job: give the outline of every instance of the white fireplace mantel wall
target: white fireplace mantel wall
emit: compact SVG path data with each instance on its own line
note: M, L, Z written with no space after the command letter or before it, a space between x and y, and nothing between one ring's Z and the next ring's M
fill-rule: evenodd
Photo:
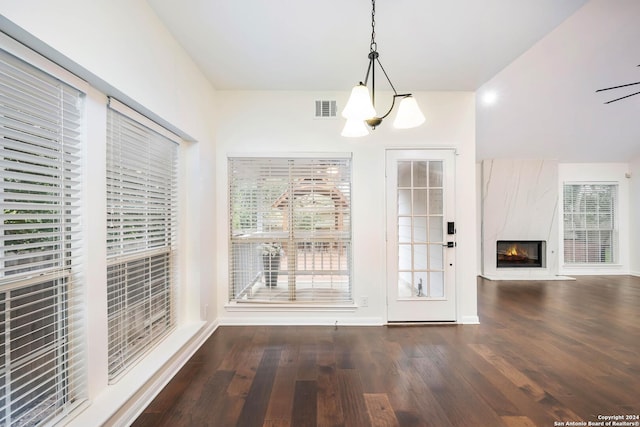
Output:
M558 187L558 162L553 160L489 159L482 162L481 215L482 245L481 274L490 279L544 279L556 278L558 273L558 211L559 206ZM496 240L546 240L546 266L542 268L496 268Z

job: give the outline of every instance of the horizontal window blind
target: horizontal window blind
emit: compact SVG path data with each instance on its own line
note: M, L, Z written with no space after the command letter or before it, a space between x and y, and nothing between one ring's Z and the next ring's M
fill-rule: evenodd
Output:
M615 263L617 258L617 232L616 227L617 185L607 184L565 184L563 194L564 240L564 259L567 264L584 264Z
M174 260L177 228L177 163L178 145L169 139L127 116L109 107L108 114L107 147L107 221L109 356L109 377L113 380L136 361L175 326L173 297L176 273Z
M229 293L230 300L240 302L348 303L352 302L351 277L351 158L253 158L231 157L229 161L230 239L230 263L231 279Z
M0 343L0 425L33 425L51 422L86 399L85 354L82 295L84 286L80 270L81 158L83 93L0 50Z

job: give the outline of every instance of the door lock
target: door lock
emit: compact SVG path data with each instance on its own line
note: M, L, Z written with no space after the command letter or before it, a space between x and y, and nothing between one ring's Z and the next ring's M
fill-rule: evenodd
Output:
M447 222L447 234L450 235L456 234L455 223L453 222Z

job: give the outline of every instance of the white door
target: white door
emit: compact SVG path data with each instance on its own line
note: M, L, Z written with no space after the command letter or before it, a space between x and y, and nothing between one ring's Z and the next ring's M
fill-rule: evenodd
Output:
M431 322L456 320L455 268L454 170L455 152L451 150L387 150L386 158L387 230L387 322Z

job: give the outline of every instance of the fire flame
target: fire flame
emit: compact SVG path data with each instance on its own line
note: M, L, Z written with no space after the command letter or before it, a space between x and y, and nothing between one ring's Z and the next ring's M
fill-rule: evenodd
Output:
M528 253L525 251L521 249L516 245L513 245L506 250L505 255L508 256L521 256L528 257Z

